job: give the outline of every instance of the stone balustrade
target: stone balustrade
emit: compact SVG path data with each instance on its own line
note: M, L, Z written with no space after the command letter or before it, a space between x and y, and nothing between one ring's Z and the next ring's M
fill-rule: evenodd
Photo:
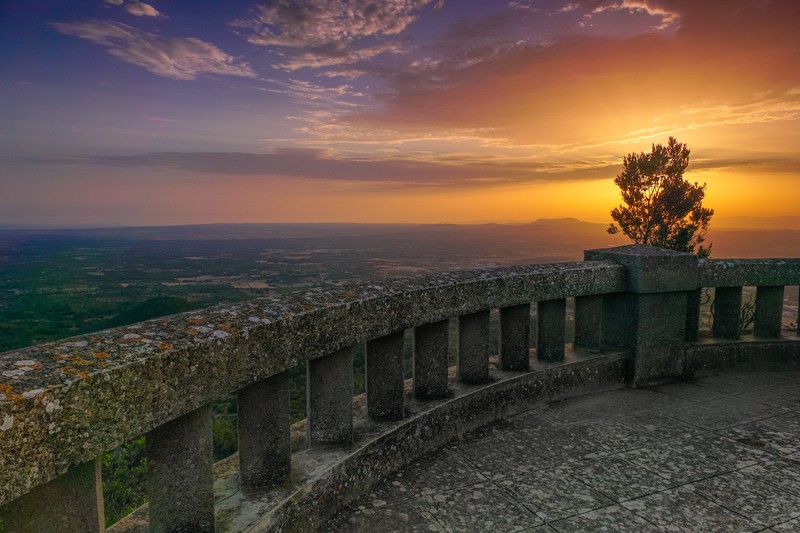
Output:
M288 369L307 364L307 442L310 450L343 449L350 454L334 467L331 479L347 479L347 468L358 468L362 480L374 479L365 472L371 468L381 475L459 433L513 412L514 404L607 378L636 387L690 376L695 367L759 362L799 364L800 338L780 335L784 287L800 284L800 259L744 260L698 260L695 256L637 245L586 252L583 262L492 268L345 286L207 309L0 354L0 498L7 532L104 531L99 459L102 453L140 435L146 435L149 531L221 531L215 506L210 403L224 395L237 392L239 420L238 484L244 499L264 500L265 490L290 484L296 456L291 449ZM332 487L310 481L292 488L292 495L272 507L271 518L248 531L313 529L320 519L370 488L367 483L336 482ZM354 425L352 347L366 342L366 417L380 423L378 436L366 447ZM742 286L756 286L754 337L738 340ZM410 397L432 409L409 414L404 367L404 330L413 329L413 373ZM715 287L713 338L698 338L700 293L707 287ZM448 362L449 318L458 317L458 355L454 382ZM574 347L564 348L567 298L574 298ZM489 326L491 309L499 310L500 346L490 347ZM536 341L530 342L531 306L536 308ZM396 454L397 460L375 459L378 440L383 454ZM497 355L496 375L490 372L490 353ZM454 383L466 386L467 394L454 395ZM573 353L595 353L589 364Z

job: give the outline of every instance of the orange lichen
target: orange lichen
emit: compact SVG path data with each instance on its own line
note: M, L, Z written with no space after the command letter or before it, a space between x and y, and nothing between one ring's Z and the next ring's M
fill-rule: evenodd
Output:
M107 359L111 356L106 352L95 352L92 356L93 358L98 359Z
M189 335L197 335L198 331L194 328L190 328L184 331Z
M91 365L94 363L90 360L84 359L77 356L75 356L71 359L73 363L72 364L84 366Z
M169 342L162 342L157 346L162 350L169 350L173 349L173 344Z
M106 361L99 361L97 364L98 367L103 368L110 366L110 363Z
M198 325L203 324L205 321L201 319L191 319L187 321L189 324L193 324Z
M305 302L300 304L300 308L304 311L310 311L315 309L317 307L314 305L309 303L305 303Z
M235 326L228 323L222 323L217 326L218 329L227 332L231 334L236 334L239 332L239 328Z
M61 372L65 374L70 374L74 375L79 378L84 378L88 377L91 373L87 371L76 368L74 367L68 366L60 369Z
M15 392L12 385L6 384L0 384L0 393L7 399L13 401L18 401L23 399L22 395Z

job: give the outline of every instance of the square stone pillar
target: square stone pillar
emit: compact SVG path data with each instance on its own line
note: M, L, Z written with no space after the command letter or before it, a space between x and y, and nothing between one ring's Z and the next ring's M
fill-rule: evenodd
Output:
M353 443L353 402L354 390L352 349L348 348L307 362L308 440L310 446L347 445Z
M558 300L539 301L537 313L538 323L537 356L538 361L555 362L564 360L565 329L566 311L566 299L556 299Z
M626 292L604 295L602 332L605 344L626 349L630 355L629 380L632 386L641 386L682 377L684 373L684 363L683 359L688 306L687 295L699 287L698 259L696 255L642 245L630 245L609 249L585 251L585 260L602 260L611 261L625 266L627 271Z
M145 447L147 462L147 485L149 505L149 526L152 533L166 533L190 531L198 533L213 533L215 529L213 478L212 406L209 404L154 429L145 436Z
M713 336L716 338L731 339L738 339L742 302L742 287L715 287L713 327Z
M240 483L243 490L248 494L289 480L291 473L290 406L289 375L286 371L240 389L237 396L238 412L238 442L240 469Z
M377 339L371 340L366 343L366 383L367 409L369 417L375 420L401 420L404 415L404 332L402 330Z
M582 349L599 350L602 345L602 325L603 295L591 295L587 296L579 296L575 297L575 328L574 349Z
M6 533L49 533L58 531L91 533L105 531L100 458L71 468L67 472L45 484L41 485L7 505L4 514Z
M490 314L488 309L459 317L458 380L463 383L472 384L488 383L489 379L488 365L489 353L489 326Z
M521 304L500 309L500 369L507 371L529 371L530 346L529 342L530 330L530 304Z
M779 338L781 334L782 314L783 308L784 290L784 286L757 286L754 322L754 335L761 337Z
M425 400L447 398L448 362L449 320L444 320L419 326L414 329L413 375L413 389L415 398Z

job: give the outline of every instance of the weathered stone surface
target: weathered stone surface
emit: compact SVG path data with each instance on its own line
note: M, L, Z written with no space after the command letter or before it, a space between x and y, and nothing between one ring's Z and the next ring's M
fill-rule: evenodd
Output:
M529 342L530 332L530 303L500 308L500 369L510 371L529 371L530 346Z
M149 521L151 533L215 533L215 523L213 477L213 449L211 404L209 404L165 424L148 433L145 439L145 448L147 460L147 489L149 504Z
M784 294L784 286L758 286L756 295L755 310L753 328L754 335L761 337L780 337L781 333L782 317Z
M700 260L699 265L700 274L699 279L699 286L708 287L714 287L725 286L729 287L740 286L777 286L798 285L800 278L800 258L783 258L779 259L708 259Z
M457 372L459 381L471 384L487 383L489 379L489 326L490 314L487 310L459 317L459 343Z
M619 296L618 307L630 317L637 308L626 305L625 266L600 261L468 271L398 280L377 285L366 282L329 290L318 290L199 311L0 354L0 503L5 503L66 471L68 465L83 463L133 437L145 433L226 394L303 363L356 344L409 328L491 308L509 307L535 301L613 293ZM717 279L727 279L742 267L752 276L752 265L729 263L725 270L717 262L711 266ZM761 278L763 284L775 285L800 283L790 260L785 280ZM784 260L772 260L757 266L765 272L783 269ZM749 284L760 284L748 277ZM702 284L713 285L707 278Z
M700 321L700 304L703 290L698 288L693 291L687 291L687 308L685 332L685 340L688 342L692 342L697 341L699 333Z
M413 389L415 398L425 400L439 399L448 397L448 338L449 320L443 320L438 322L419 326L414 329L413 374Z
M800 368L800 342L787 340L747 340L716 342L707 342L687 345L685 349L685 375L690 376L698 372L718 369L735 368L771 369Z
M561 361L564 357L565 329L566 318L566 299L539 301L537 314L538 324L537 349L537 359L544 361Z
M251 492L288 480L291 472L290 411L290 395L288 370L272 377L250 385L240 390L237 396L238 430L238 445L240 464L240 484L245 491Z
M404 417L404 331L399 331L389 335L368 341L366 345L366 379L367 405L369 416L376 420L398 420Z
M575 333L574 344L575 348L601 349L602 343L602 331L603 299L603 295L591 295L589 296L580 296L575 298Z
M796 405L777 417L765 411L759 420L720 433L683 424L683 430L663 432L664 420L673 423L677 409L715 411L735 403L741 412L760 410L764 384L778 379L793 391L800 385L800 373L762 373L736 372L699 379L698 386L683 383L679 386L704 390L717 379L739 382L737 393L714 399L692 393L670 403L660 390L615 390L538 405L520 415L470 434L394 475L322 526L323 530L362 532L396 528L402 531L539 531L528 510L557 530L574 532L739 531L796 531L800 509L800 458L796 451L800 443L800 425ZM586 411L592 416L549 422L542 414L559 410L564 403L573 412ZM550 458L542 456L543 444L552 444L551 450L573 447L575 453ZM359 519L372 516L384 518L363 522ZM576 446L578 439L585 439L586 445ZM629 416L633 407L641 414Z
M353 418L352 401L354 389L353 378L353 364L352 349L344 349L323 357L309 361L307 378L308 420L308 441L310 446L349 445L353 439Z
M79 531L89 533L104 531L104 520L101 471L101 463L99 459L70 468L67 473L35 489L23 497L16 500L4 510L5 533L42 533Z
M682 377L683 371L683 359L688 311L687 296L697 290L697 256L639 245L632 245L608 250L593 250L585 252L586 258L600 258L618 262L627 266L628 282L628 292L603 295L604 315L602 329L605 344L628 349L631 357L630 380L636 387Z
M399 279L383 283L357 283L329 290L316 290L206 309L0 354L0 505L65 472L68 466L92 460L99 454L231 392L314 358L410 327L491 308L575 295L598 294L621 289L624 267L600 262L570 263L484 269Z
M584 251L584 258L588 261L611 261L623 265L627 268L627 278L626 291L638 293L652 293L693 290L699 287L698 259L696 255L660 248L636 244L606 249Z
M739 339L739 329L742 301L742 286L737 287L716 287L715 291L714 302L713 334L715 338L726 339Z

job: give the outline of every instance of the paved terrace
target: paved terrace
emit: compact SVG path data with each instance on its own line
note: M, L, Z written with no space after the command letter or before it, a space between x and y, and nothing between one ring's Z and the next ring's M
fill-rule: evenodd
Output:
M647 389L618 389L545 404L485 428L422 459L383 482L320 529L333 532L526 531L535 532L703 532L800 531L800 370L777 372L766 371L718 373L696 378L690 383L675 383Z

